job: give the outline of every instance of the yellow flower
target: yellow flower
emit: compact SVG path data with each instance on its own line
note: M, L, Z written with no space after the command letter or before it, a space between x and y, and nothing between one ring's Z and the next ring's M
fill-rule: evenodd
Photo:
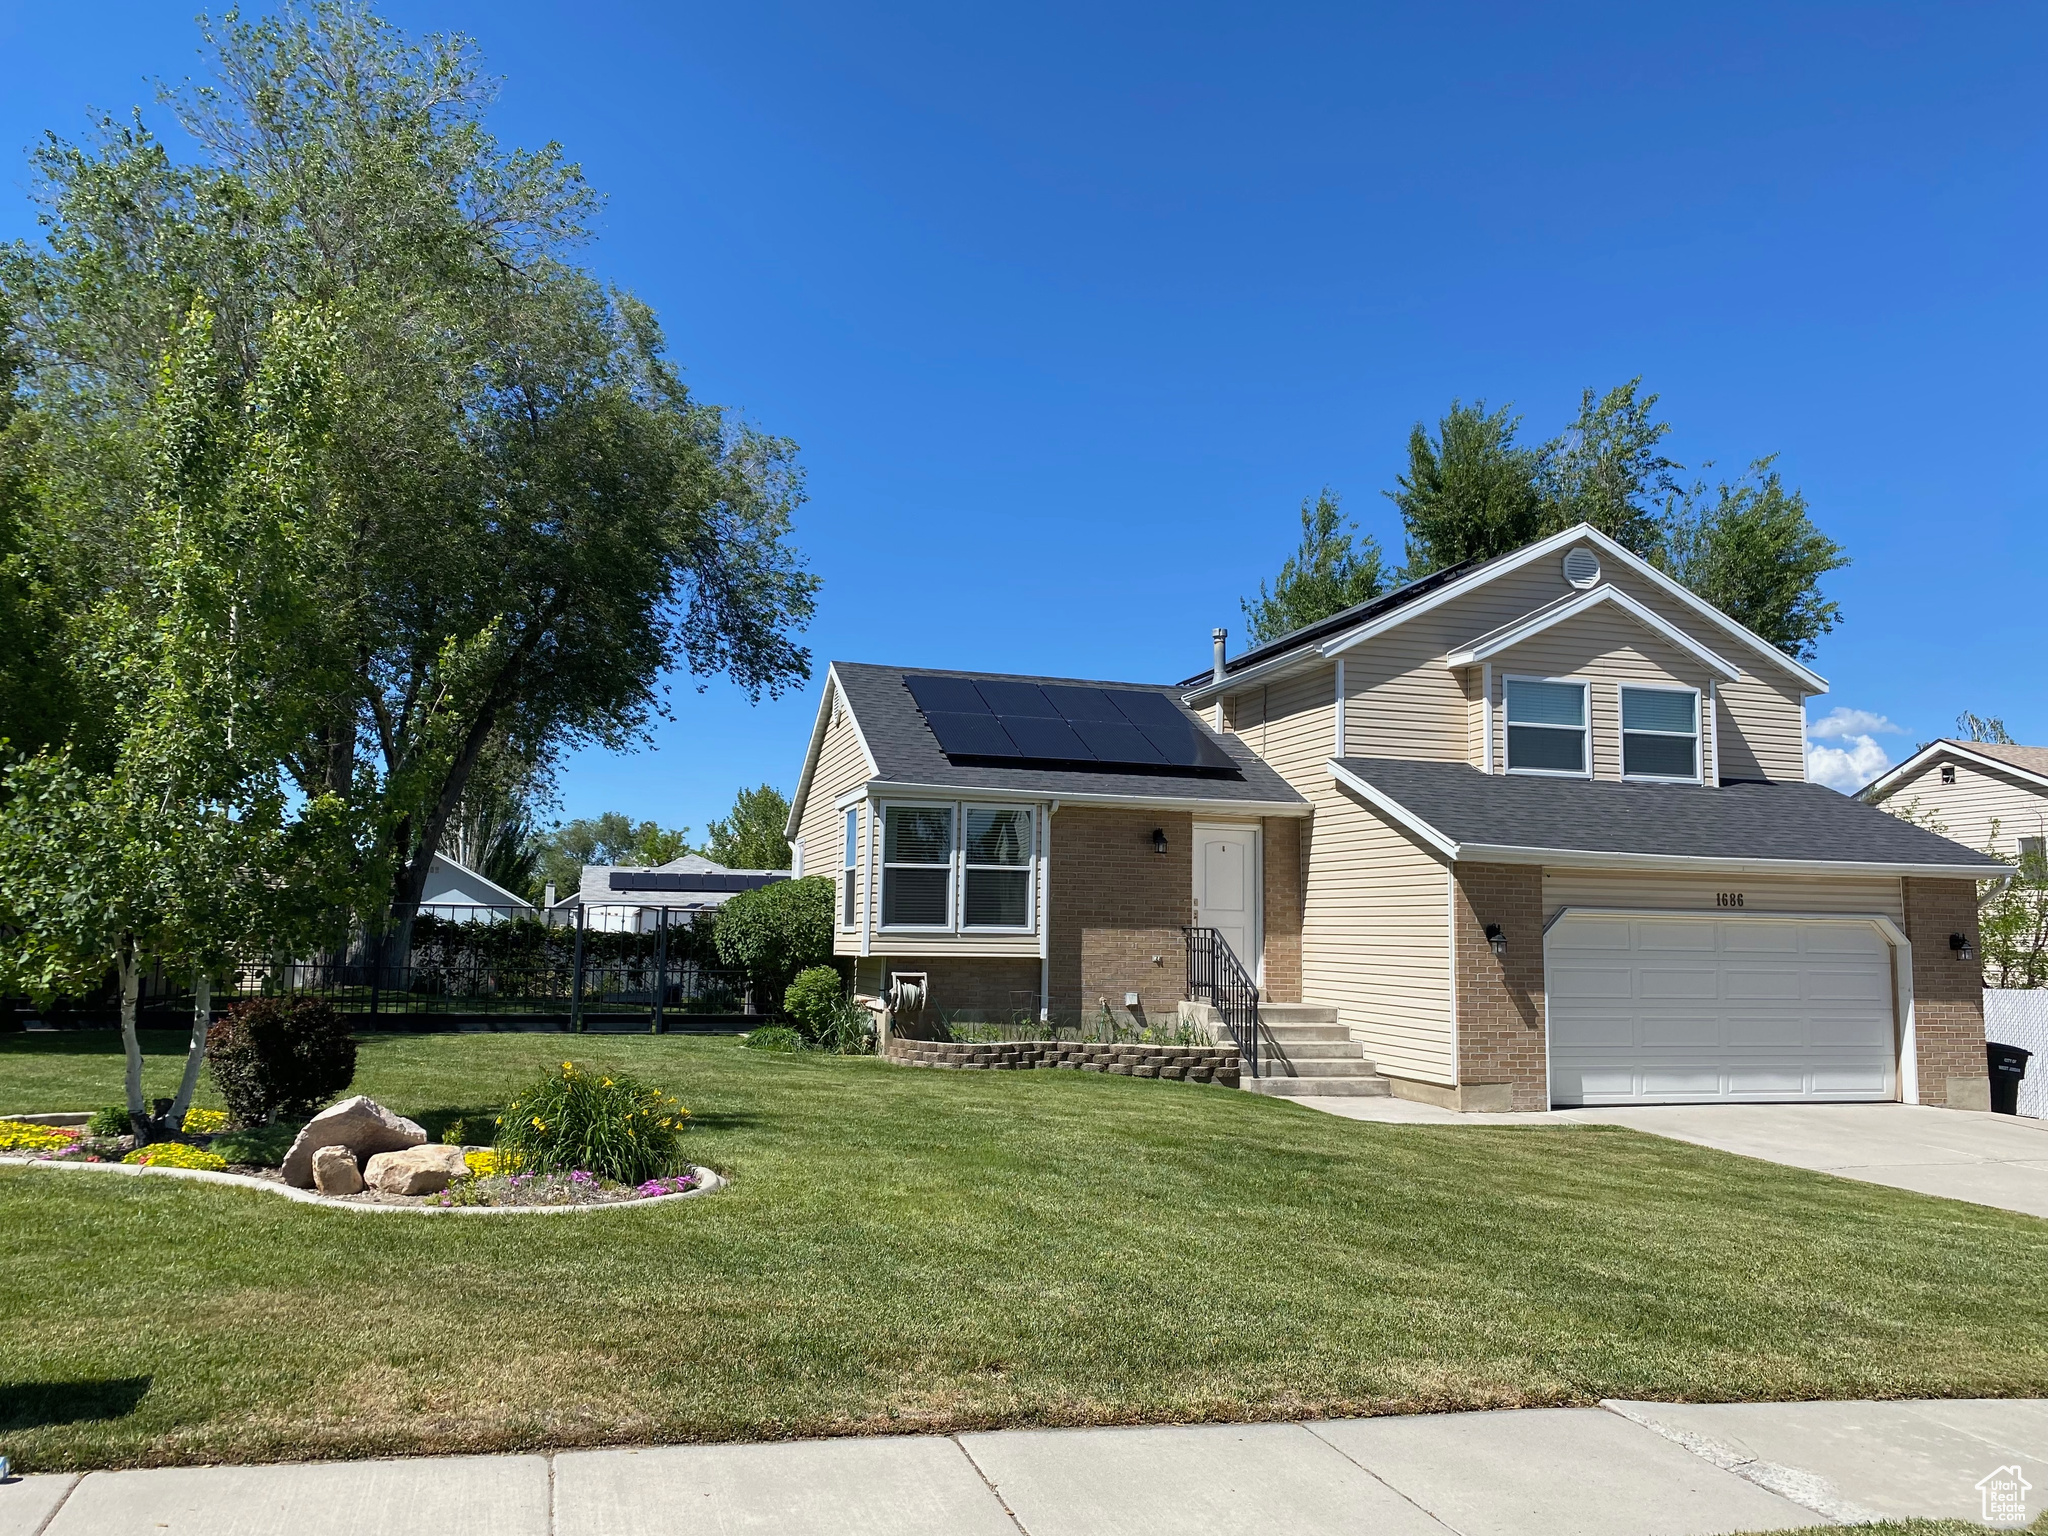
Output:
M531 1122L534 1128L545 1131L546 1126L544 1121L538 1117L532 1117Z
M613 1080L609 1078L604 1078L602 1085L608 1088L613 1086Z
M565 1061L561 1064L565 1075L573 1075L574 1071L573 1064L569 1061Z

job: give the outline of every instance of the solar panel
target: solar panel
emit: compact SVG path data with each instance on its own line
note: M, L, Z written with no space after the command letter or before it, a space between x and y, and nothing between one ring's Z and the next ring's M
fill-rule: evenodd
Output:
M1016 758L1024 755L995 716L984 711L979 713L927 711L924 718L948 756L1004 757Z
M944 753L953 758L1046 762L1071 766L1237 774L1235 761L1168 698L1156 692L1065 684L1032 684L1014 680L908 676L903 679Z

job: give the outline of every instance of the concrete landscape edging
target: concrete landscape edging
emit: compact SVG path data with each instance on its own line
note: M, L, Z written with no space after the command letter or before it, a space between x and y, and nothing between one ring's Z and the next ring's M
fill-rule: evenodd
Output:
M104 1162L92 1163L8 1155L0 1157L0 1166L164 1176L253 1189L301 1203L354 1212L393 1212L433 1216L452 1215L490 1216L556 1214L644 1208L666 1202L695 1198L723 1188L728 1181L708 1168L690 1165L702 1182L693 1190L638 1199L553 1206L414 1206L372 1203L355 1203L249 1175L203 1170Z

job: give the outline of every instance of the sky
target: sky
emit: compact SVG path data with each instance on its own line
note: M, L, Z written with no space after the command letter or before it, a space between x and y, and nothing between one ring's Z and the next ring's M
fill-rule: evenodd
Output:
M1813 663L1833 689L1808 703L1813 776L1851 787L1972 712L2001 716L2019 741L2048 742L2036 592L2048 547L2044 281L2048 10L2026 5L905 6L393 0L384 13L410 30L469 32L504 85L491 124L505 144L561 143L608 199L587 262L655 307L694 391L801 445L809 493L794 536L822 583L809 685L757 703L719 679L672 678L670 714L638 753L574 752L561 772L560 815L616 810L701 832L744 785L794 787L829 659L1155 681L1202 670L1215 624L1244 644L1240 606L1299 539L1298 505L1324 485L1398 559L1400 524L1383 493L1405 466L1408 430L1458 399L1514 404L1534 439L1560 431L1585 390L1641 377L1672 427L1671 456L1711 479L1768 454L1855 563L1826 582L1843 615ZM45 129L81 134L89 106L123 112L200 66L189 7L127 0L64 7L0 0L0 239L36 236L24 151Z

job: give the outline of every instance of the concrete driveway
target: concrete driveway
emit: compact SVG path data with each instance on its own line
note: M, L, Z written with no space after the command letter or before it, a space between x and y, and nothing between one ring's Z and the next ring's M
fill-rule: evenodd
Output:
M1295 1099L1348 1118L1387 1122L1468 1125L1613 1124L1778 1163L2048 1218L2048 1121L1896 1104L1716 1104L1561 1110L1535 1114L1462 1114L1403 1099Z

